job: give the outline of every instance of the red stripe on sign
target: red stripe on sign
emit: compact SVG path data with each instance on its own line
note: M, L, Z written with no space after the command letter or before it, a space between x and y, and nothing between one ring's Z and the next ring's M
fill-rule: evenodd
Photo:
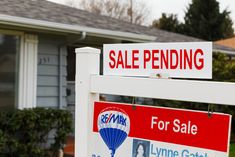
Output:
M106 121L107 124L110 119L112 115L111 113Z
M167 108L143 106L137 106L134 108L129 104L122 104L106 102L95 102L94 111L94 118L93 131L98 133L97 122L98 116L100 112L104 109L108 107L115 107L119 108L123 110L129 115L130 121L130 130L129 137L133 137L147 139L151 140L177 144L202 148L225 152L228 150L229 136L231 116L227 114L212 113L212 117L208 117L208 113L204 112L188 110L184 110Z

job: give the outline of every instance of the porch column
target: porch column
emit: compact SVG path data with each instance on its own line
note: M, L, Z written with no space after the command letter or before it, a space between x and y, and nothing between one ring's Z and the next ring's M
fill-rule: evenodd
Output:
M38 46L38 39L37 35L27 34L25 34L22 46L22 50L20 54L20 61L19 80L19 93L18 102L19 106L18 107L19 109L36 107L36 101L37 81L37 66Z

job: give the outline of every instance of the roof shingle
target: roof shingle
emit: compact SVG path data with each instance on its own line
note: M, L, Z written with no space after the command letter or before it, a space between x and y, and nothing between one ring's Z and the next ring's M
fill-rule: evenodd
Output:
M148 35L157 37L156 41L161 42L175 42L200 41L200 39L195 38L175 33L165 31L161 30L133 24L125 21L119 20L105 16L97 15L89 12L59 4L51 2L44 0L1 0L0 3L1 8L0 10L0 14L10 15L12 16L21 17L40 20L46 21L66 24L83 26L95 28L111 30L116 31L127 32L131 33Z

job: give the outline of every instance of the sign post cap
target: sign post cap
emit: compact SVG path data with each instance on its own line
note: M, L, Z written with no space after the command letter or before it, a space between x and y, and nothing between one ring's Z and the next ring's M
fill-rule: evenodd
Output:
M100 50L95 48L87 47L83 47L81 48L77 48L75 49L75 53L94 53L92 54L96 53L94 54L100 54Z

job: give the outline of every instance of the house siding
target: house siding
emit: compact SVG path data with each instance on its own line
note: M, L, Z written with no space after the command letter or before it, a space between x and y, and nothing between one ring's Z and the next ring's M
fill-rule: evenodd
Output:
M39 36L38 34L39 39L38 46L38 72L37 77L38 75L37 82L37 106L39 107L43 107L60 108L60 102L63 108L67 106L66 97L66 89L67 83L66 79L67 73L67 55L66 46L62 46L64 45L62 44L66 42L64 36L48 35L44 34L40 34ZM62 72L62 80L61 78L62 89L61 94L62 92L62 99L59 99L60 87L60 81L59 77L60 73L60 59L59 55L60 51L62 53L62 57L61 61L62 69L61 74Z

